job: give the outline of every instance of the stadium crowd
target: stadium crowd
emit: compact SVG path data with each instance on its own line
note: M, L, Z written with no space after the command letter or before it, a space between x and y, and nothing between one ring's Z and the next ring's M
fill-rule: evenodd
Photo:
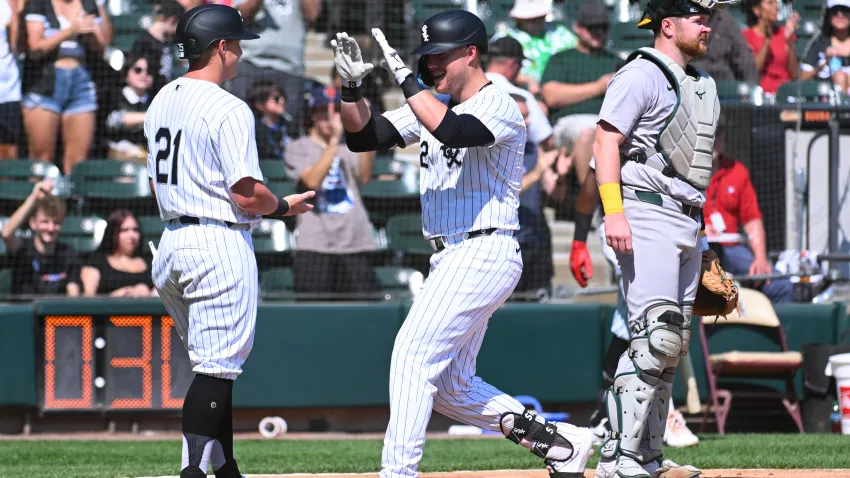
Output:
M152 296L147 240L159 234L144 217L157 215L148 197L118 206L117 196L89 197L78 193L86 163L120 162L125 169L113 179L119 186L139 180L147 160L146 141L142 130L146 109L157 92L186 69L173 38L182 13L204 0L166 0L128 5L97 0L0 0L3 34L0 38L0 159L0 179L10 184L9 162L36 161L46 166L29 170L27 192L5 198L0 213L4 251L1 268L9 271L9 290L0 293L29 296L64 294L71 296ZM347 149L339 115L339 81L332 72L325 84L306 74L311 59L305 54L308 32L332 23L334 9L364 7L349 0L231 0L224 2L238 9L247 25L261 39L244 43L238 76L224 88L247 102L256 115L256 142L265 173L290 189L317 189L316 210L291 222L257 229L274 245L266 252L294 251L289 259L272 259L264 264L289 271L279 281L300 294L365 295L387 284L377 272L381 265L410 266L409 282L417 269L427 274L427 259L400 257L392 246L402 239L392 214L416 213L416 165L392 158L392 153L356 154ZM518 291L539 299L551 294L554 274L551 232L544 208L555 208L557 218L569 218L575 191L589 171L598 112L609 81L631 51L652 41L633 26L642 10L629 0L616 4L590 0L570 10L566 1L516 0L505 17L494 22L486 76L513 95L524 113L529 131L521 193L520 233L525 269ZM740 5L714 12L707 54L693 63L719 81L753 84L768 103L778 100L782 85L793 80L831 82L841 94L850 93L850 0L804 1L744 0ZM735 275L771 274L763 222L756 191L742 159L727 156L722 134L715 145L715 174L707 193L705 217L709 239L721 253L724 267ZM385 82L377 71L366 80L366 96L377 111L386 110ZM791 283L783 278L759 285L774 302L792 301ZM94 242L62 242L66 214L75 217L73 228L96 233ZM405 23L402 8L387 8L383 21Z

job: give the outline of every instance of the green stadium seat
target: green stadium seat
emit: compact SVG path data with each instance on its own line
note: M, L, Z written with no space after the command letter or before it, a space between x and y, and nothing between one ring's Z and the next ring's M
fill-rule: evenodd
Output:
M82 161L73 168L70 178L70 195L79 202L76 214L93 214L106 216L118 208L126 208L138 216L158 214L157 207L150 190L146 167L135 162L101 159Z
M127 199L148 198L152 197L149 186L146 168L138 163L128 161L108 160L86 160L74 166L71 175L71 191L73 195L85 198L120 199Z
M141 216L137 218L138 219L142 234L142 245L144 250L149 250L148 243L150 240L157 248L165 227L165 222L158 216Z
M58 167L53 164L35 160L20 160L8 160L0 161L0 199L18 202L27 198L31 193L36 182L51 176L60 188L62 184L62 177Z
M258 264L260 269L267 268L268 264L276 265L284 256L284 254L294 249L295 242L293 234L288 230L285 222L277 219L263 219L253 231L252 236L254 251L258 258Z
M264 271L259 274L259 282L261 295L264 300L281 301L290 301L294 300L294 280L291 268L286 267L284 268L275 268Z
M105 219L95 216L67 216L64 221L59 238L61 242L71 247L79 253L86 254L95 251L100 244L107 224Z
M133 13L131 14L125 14L114 16L110 18L114 31L116 34L131 34L138 38L143 29L141 22L142 15L138 13Z
M388 179L392 177L397 179L414 168L413 166L403 161L398 160L391 157L386 157L377 156L373 162L373 170L372 174L373 178L380 180L383 178Z
M417 175L408 175L398 180L384 181L371 181L365 184L360 184L360 193L363 198L392 199L419 198L419 184Z
M836 92L835 86L830 81L818 80L811 80L807 81L790 81L783 84L778 88L776 95L776 104L815 103L828 103L839 100L839 96Z
M650 30L639 29L635 27L633 23L625 22L611 23L609 34L609 41L611 45L611 49L626 52L631 52L641 47L652 46L654 37Z
M421 286L424 279L423 275L418 271L412 268L388 266L380 266L373 269L375 278L381 290L385 292L406 294L417 292Z
M259 163L261 171L266 182L277 181L275 182L286 181L291 181L287 174L286 174L284 162L279 160L260 160Z
M757 84L753 84L745 82L733 81L716 81L718 96L721 104L739 104L744 103L760 105L763 101L763 89Z
M434 251L430 245L423 237L421 214L401 214L389 218L386 225L387 242L387 246L389 250L396 252L431 255Z

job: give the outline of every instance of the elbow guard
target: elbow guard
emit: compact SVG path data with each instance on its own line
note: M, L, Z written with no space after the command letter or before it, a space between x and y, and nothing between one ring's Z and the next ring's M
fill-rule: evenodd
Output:
M458 115L451 110L447 110L446 115L434 131L433 136L447 147L457 148L476 147L492 144L495 140L493 133L480 120L474 116L469 114L464 114Z

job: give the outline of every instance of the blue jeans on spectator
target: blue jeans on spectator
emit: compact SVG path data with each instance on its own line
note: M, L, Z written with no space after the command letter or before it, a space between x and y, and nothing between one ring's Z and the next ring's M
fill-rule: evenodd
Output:
M744 276L749 274L749 269L754 259L754 255L747 245L743 244L729 246L722 246L722 253L721 266L727 271L733 275L738 276ZM793 301L793 283L787 278L781 279L773 279L767 284L762 284L758 289L763 293L774 303L785 303ZM773 268L773 273L778 273L777 269Z

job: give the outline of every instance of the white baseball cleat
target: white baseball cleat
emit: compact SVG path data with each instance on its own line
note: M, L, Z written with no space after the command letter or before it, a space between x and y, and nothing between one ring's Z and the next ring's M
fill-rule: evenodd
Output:
M659 459L651 461L644 465L644 469L648 472L655 478L698 478L702 471L690 465L679 465L671 460L667 459L661 460L659 456Z
M559 434L568 438L573 445L573 452L569 460L565 461L560 461L546 460L547 467L551 478L566 478L579 477L583 476L588 461L594 452L593 448L594 434L590 428L578 427L567 423L557 422L556 424Z
M681 413L677 409L668 413L666 424L666 428L663 441L666 445L677 448L688 447L693 446L699 443L699 438L690 431Z

